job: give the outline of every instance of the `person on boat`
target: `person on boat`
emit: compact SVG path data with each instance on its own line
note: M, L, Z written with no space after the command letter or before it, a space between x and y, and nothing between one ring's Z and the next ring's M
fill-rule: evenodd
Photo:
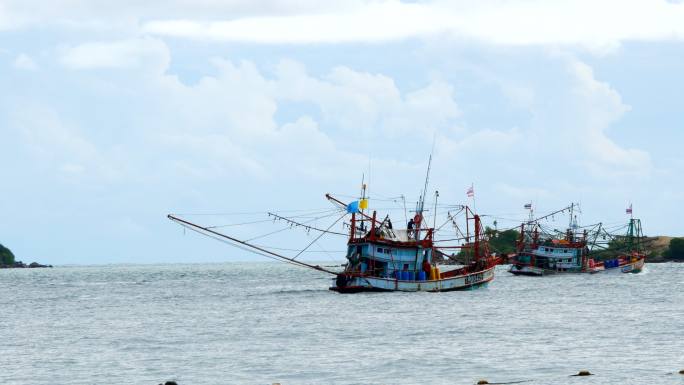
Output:
M432 266L427 258L425 258L423 262L423 264L422 268L426 275L426 277L430 277L431 269Z
M410 238L412 237L415 225L413 218L411 218L408 223L407 226L407 232L408 238Z
M391 230L393 229L393 226L390 218L389 217L388 215L387 217L387 228Z

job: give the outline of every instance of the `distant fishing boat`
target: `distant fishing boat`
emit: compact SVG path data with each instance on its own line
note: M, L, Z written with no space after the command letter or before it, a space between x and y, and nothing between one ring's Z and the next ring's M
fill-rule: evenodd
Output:
M333 275L330 290L340 293L354 293L368 291L440 292L470 289L486 284L494 278L494 270L499 261L489 250L480 219L469 207L461 205L449 206L444 223L436 229L438 192L435 192L435 203L432 218L435 226L429 227L423 215L431 161L430 157L425 184L416 206L415 214L404 229L395 229L388 214L380 221L376 210L370 211L368 207L369 199L366 195L366 185L362 183L361 197L351 202L345 202L326 193L326 198L335 206L331 215L340 217L326 229L318 228L300 220L275 213L268 213L269 217L294 229L303 229L320 233L294 256L283 255L281 245L264 246L255 244L251 241L262 236L243 239L223 233L219 229L230 225L201 225L175 214L168 215L169 219L189 229L259 255ZM341 235L346 237L346 262L340 266L342 270L336 271L327 266L315 265L298 259L308 248L319 240L323 235ZM439 264L445 258L452 258L453 251L457 251L467 258L467 263L458 267L442 270ZM334 225L346 218L343 225L349 228L348 235L330 230ZM445 232L442 228L448 225L454 228L448 236L437 239L436 234ZM256 222L244 222L251 225Z
M509 272L515 275L539 276L552 274L575 273L638 273L644 268L645 258L641 245L643 237L640 219L631 218L627 226L627 235L616 235L612 232L607 231L601 223L583 227L578 226L576 218L573 214L578 205L574 204L539 218L529 220L521 225L516 254L512 257ZM542 220L566 211L570 213L570 224L565 232L549 231L540 224ZM631 206L627 213L631 213Z

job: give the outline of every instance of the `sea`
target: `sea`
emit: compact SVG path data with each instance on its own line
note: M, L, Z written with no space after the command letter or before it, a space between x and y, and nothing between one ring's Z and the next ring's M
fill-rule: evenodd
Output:
M328 290L332 276L276 262L243 263L81 266L0 270L0 384L160 384L174 379L179 385L248 384L474 384L481 380L493 383L558 384L684 384L684 312L684 263L648 264L641 274L518 277L507 273L505 265L497 267L495 279L487 286L467 291L440 293L382 293L338 294ZM572 376L582 370L591 371L592 376Z

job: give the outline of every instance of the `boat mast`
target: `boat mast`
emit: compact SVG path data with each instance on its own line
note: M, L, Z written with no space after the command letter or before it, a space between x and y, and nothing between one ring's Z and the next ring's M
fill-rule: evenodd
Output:
M437 211L437 203L439 195L439 191L435 191L435 201L433 217L433 229L436 229Z
M363 174L362 173L361 198L362 201L366 199L366 194L367 186L365 182L365 175ZM361 211L363 213L365 213L364 209L362 206Z
M420 239L420 230L422 226L425 199L429 182L429 178L431 167L432 153L431 151L429 158L428 164L424 186L423 190L416 208L417 215L416 216L420 219L419 223L416 223L415 239L418 240Z

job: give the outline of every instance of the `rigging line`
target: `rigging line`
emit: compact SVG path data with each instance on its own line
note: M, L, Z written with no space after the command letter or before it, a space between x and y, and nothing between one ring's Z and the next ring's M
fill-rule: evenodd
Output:
M321 232L326 233L326 232L331 234L344 236L348 236L348 234L324 230L295 221L288 218L273 213L269 213L269 216L273 216L275 218L279 220L283 220L288 223L292 225L301 226L305 227L308 230L313 230ZM325 217L329 217L336 213L342 212L340 210L336 210L336 212L326 216ZM325 218L324 217L314 218L315 219Z
M206 212L182 213L173 213L170 215L182 216L180 215L193 216L226 216L243 215L247 215L266 214L268 211L233 211L231 212L216 212L210 213ZM295 209L277 210L277 212L284 213L305 213L310 212L312 213L329 211L331 207L316 207L318 208L300 209Z
M299 249L287 248L277 247L266 245L256 244L254 245L266 249L278 250L283 251L293 251L297 252L301 250ZM327 252L342 253L346 252L346 250L345 250L332 250ZM305 251L308 253L315 253L318 251Z
M170 215L167 215L169 219L178 223L186 225L190 228L202 234L207 235L209 234L229 240L236 243L234 246L240 247L236 244L239 244L245 246L263 253L266 253L276 258L278 258L284 261L289 261L294 264L335 275L338 274L337 273L318 266L295 260L268 250L264 249L246 242L201 226ZM202 232L198 231L202 229Z
M219 237L210 233L207 233L192 227L183 223L179 223L184 229L188 229L201 235L229 245L236 248L261 256L275 260L285 262L297 266L301 266L300 264L280 259L275 257L241 245L235 243Z
M334 256L331 253L331 252L326 251L320 243L316 241L314 241L314 242L319 249L324 252L331 261L331 262L335 262ZM306 251L309 252L316 252L314 251ZM338 253L342 253L341 251Z
M270 219L264 219L262 220L258 220L252 221L233 224L218 225L212 226L207 226L207 228L220 228L236 226L251 224L261 223L273 221ZM328 210L317 212L318 214L330 212L332 216L333 211L335 211L336 212L340 210L333 209L332 210ZM291 218L310 218L308 213L307 215L302 215L290 217ZM321 217L316 218L317 219ZM267 213L270 214L272 213ZM313 214L315 213L310 213Z
M208 226L206 227L212 229L215 228L220 228L236 226L252 224L258 223L269 222L272 220L270 219L265 219L263 220L259 220L255 221L245 222L233 224L219 225L212 226Z
M250 242L250 241L262 238L281 232L292 228L293 224L295 224L294 222L290 221L289 220L290 225L284 228L271 232L251 238L246 240L246 242ZM298 224L298 226L306 226L306 224L317 220L331 216L333 215L331 214L329 215L323 216L311 219L307 221L304 221Z
M447 220L442 224L438 227L434 229L433 233L435 233L435 234L440 231L446 224L451 223L452 223L451 218L447 218Z
M346 211L345 213L328 227L325 232L323 232L320 234L310 243L296 255L291 259L294 260L298 257L305 251L315 242L326 233L336 224L347 215Z
M227 216L244 215L265 214L268 212L264 211L246 211L244 212L230 212L208 213L173 213L170 215L179 216ZM324 212L330 210L329 206L325 208L301 209L277 210L282 213L289 212Z
M327 213L333 213L342 210L338 208L330 208L326 210L313 211L304 213L305 214L288 216L288 218L304 218ZM270 213L278 213L278 211L270 211L272 212L267 212Z

